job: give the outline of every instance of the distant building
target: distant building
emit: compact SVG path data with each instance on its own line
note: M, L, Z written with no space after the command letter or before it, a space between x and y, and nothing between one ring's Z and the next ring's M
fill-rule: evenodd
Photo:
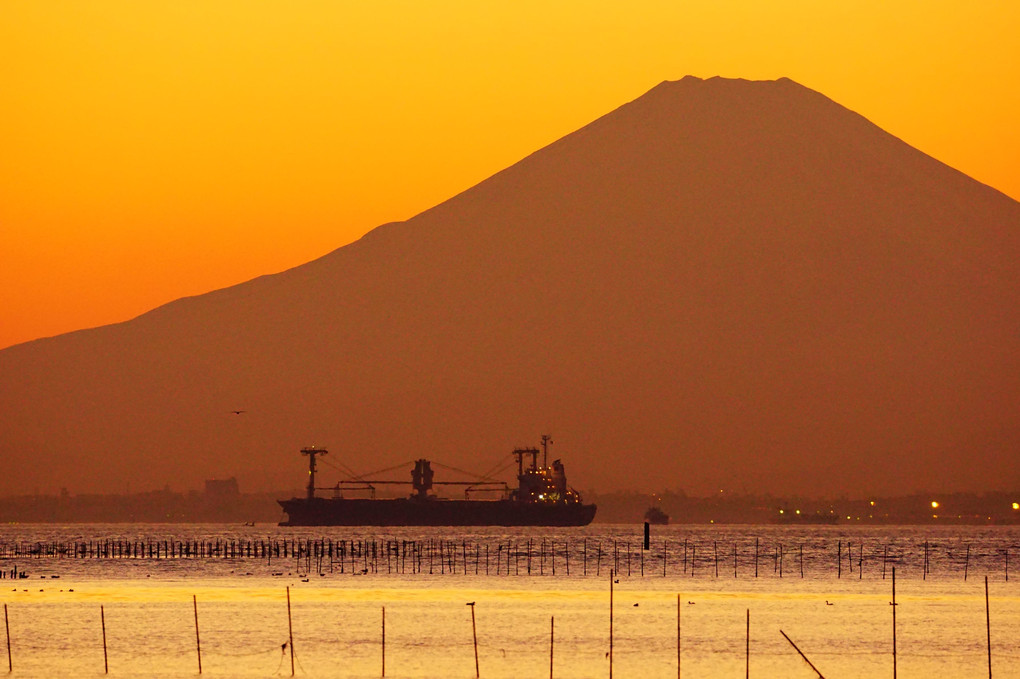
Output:
M239 495L239 487L236 478L233 477L221 480L205 480L205 495L219 498L226 497L234 497Z

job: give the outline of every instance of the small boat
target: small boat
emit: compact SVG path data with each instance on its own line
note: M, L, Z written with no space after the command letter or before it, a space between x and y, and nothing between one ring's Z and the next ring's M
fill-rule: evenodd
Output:
M660 507L656 505L648 508L644 515L644 520L653 525L667 525L671 517L663 511Z

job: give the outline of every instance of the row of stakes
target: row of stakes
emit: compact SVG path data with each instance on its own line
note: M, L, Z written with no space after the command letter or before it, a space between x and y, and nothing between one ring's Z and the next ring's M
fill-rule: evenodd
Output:
M609 581L609 604L608 677L613 678L614 626L614 585L617 581L615 572L611 570ZM892 667L894 679L897 675L896 611L896 570L893 566L892 573ZM291 607L290 588L286 587L288 622L288 642L283 646L284 653L289 649L291 676L295 676L295 654ZM988 677L992 679L992 651L990 627L990 612L988 579L986 575L984 579L985 591ZM682 671L681 596L677 594L676 639L676 663L678 679ZM471 612L472 634L476 679L480 677L477 630L475 615L475 602L468 602ZM195 633L198 673L202 674L202 658L197 599L193 594ZM383 605L381 624L381 676L386 677L386 613ZM778 631L819 678L824 679L823 675L807 656L783 630ZM549 656L549 677L554 678L555 616L550 617ZM103 645L104 673L109 674L109 667L104 606L100 605L100 614ZM745 676L750 677L750 609L746 609ZM4 603L4 611L9 671L13 673L13 661L8 610L8 606Z
M293 558L299 571L303 560L305 573L318 573L339 571L357 574L379 573L381 559L385 560L386 573L435 574L471 573L469 561L473 555L474 574L490 575L490 567L499 575L521 574L522 567L526 574L545 574L547 560L555 576L559 555L568 576L571 568L571 552L569 540L559 544L542 538L537 554L532 540L501 542L495 545L494 564L490 552L490 544L473 543L442 540L304 540L128 541L112 540L66 543L0 543L0 559L23 558L121 559L266 559L268 565ZM645 552L651 548L646 531L644 544L632 561L632 543L613 540L612 549L603 550L602 540L590 547L588 538L575 551L585 577L592 571L600 577L604 558L617 574L622 574L621 563L630 577L633 565L643 577L646 573ZM863 578L865 559L865 542L838 541L834 556L837 577L842 579L845 563L850 574ZM781 543L775 543L767 553L762 551L759 540L755 538L753 556L753 577L759 577L759 561L771 558L774 573L783 578L785 559L790 551ZM699 560L698 544L684 539L681 554L677 554L677 569L694 577ZM889 545L880 545L882 549L880 554L873 549L868 558L874 561L880 558L882 579L886 578L887 566L903 563L903 555L889 554ZM699 557L718 576L726 555L720 552L718 542L713 540L711 555ZM934 547L924 540L921 573L924 580L931 572L931 557ZM666 577L669 553L668 541L662 541L661 574ZM967 581L971 567L971 547L967 544L963 561L963 578ZM1001 549L1005 579L1009 579L1009 545ZM27 577L15 567L11 570L0 570L0 578ZM738 546L732 542L733 578L738 576ZM804 578L804 549L801 543L798 550L799 576Z

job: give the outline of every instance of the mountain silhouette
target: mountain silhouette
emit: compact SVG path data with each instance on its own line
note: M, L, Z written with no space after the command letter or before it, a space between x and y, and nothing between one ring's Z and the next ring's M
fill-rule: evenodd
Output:
M339 463L363 473L423 457L480 471L547 432L577 488L847 494L1020 488L1020 204L898 140L855 113L788 79L761 82L688 78L666 83L407 222L384 224L351 244L289 271L168 304L127 322L39 340L0 350L0 493L121 491L163 487L198 488L204 479L236 476L244 489L300 488L307 478L301 446L329 447L319 474L323 486L337 481Z

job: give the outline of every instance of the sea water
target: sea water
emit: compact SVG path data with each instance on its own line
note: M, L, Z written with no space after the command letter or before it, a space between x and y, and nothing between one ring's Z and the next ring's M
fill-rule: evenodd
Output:
M415 677L505 677L669 677L680 676L829 677L882 677L916 677L988 676L990 638L993 677L1020 677L1020 575L1006 574L1020 558L1020 527L654 526L645 552L641 525L533 529L482 528L285 528L261 525L16 525L0 528L0 544L38 553L0 559L0 570L25 572L30 577L0 580L0 599L6 608L13 676L36 677L117 675L135 677L198 676L200 643L202 674L217 677L291 676L322 677L379 677ZM78 558L48 555L45 547L72 542L191 540L204 542L285 540L377 542L376 556L279 558ZM445 561L433 553L432 568L380 559L384 541L445 546ZM896 569L895 628L893 623L892 568Z

